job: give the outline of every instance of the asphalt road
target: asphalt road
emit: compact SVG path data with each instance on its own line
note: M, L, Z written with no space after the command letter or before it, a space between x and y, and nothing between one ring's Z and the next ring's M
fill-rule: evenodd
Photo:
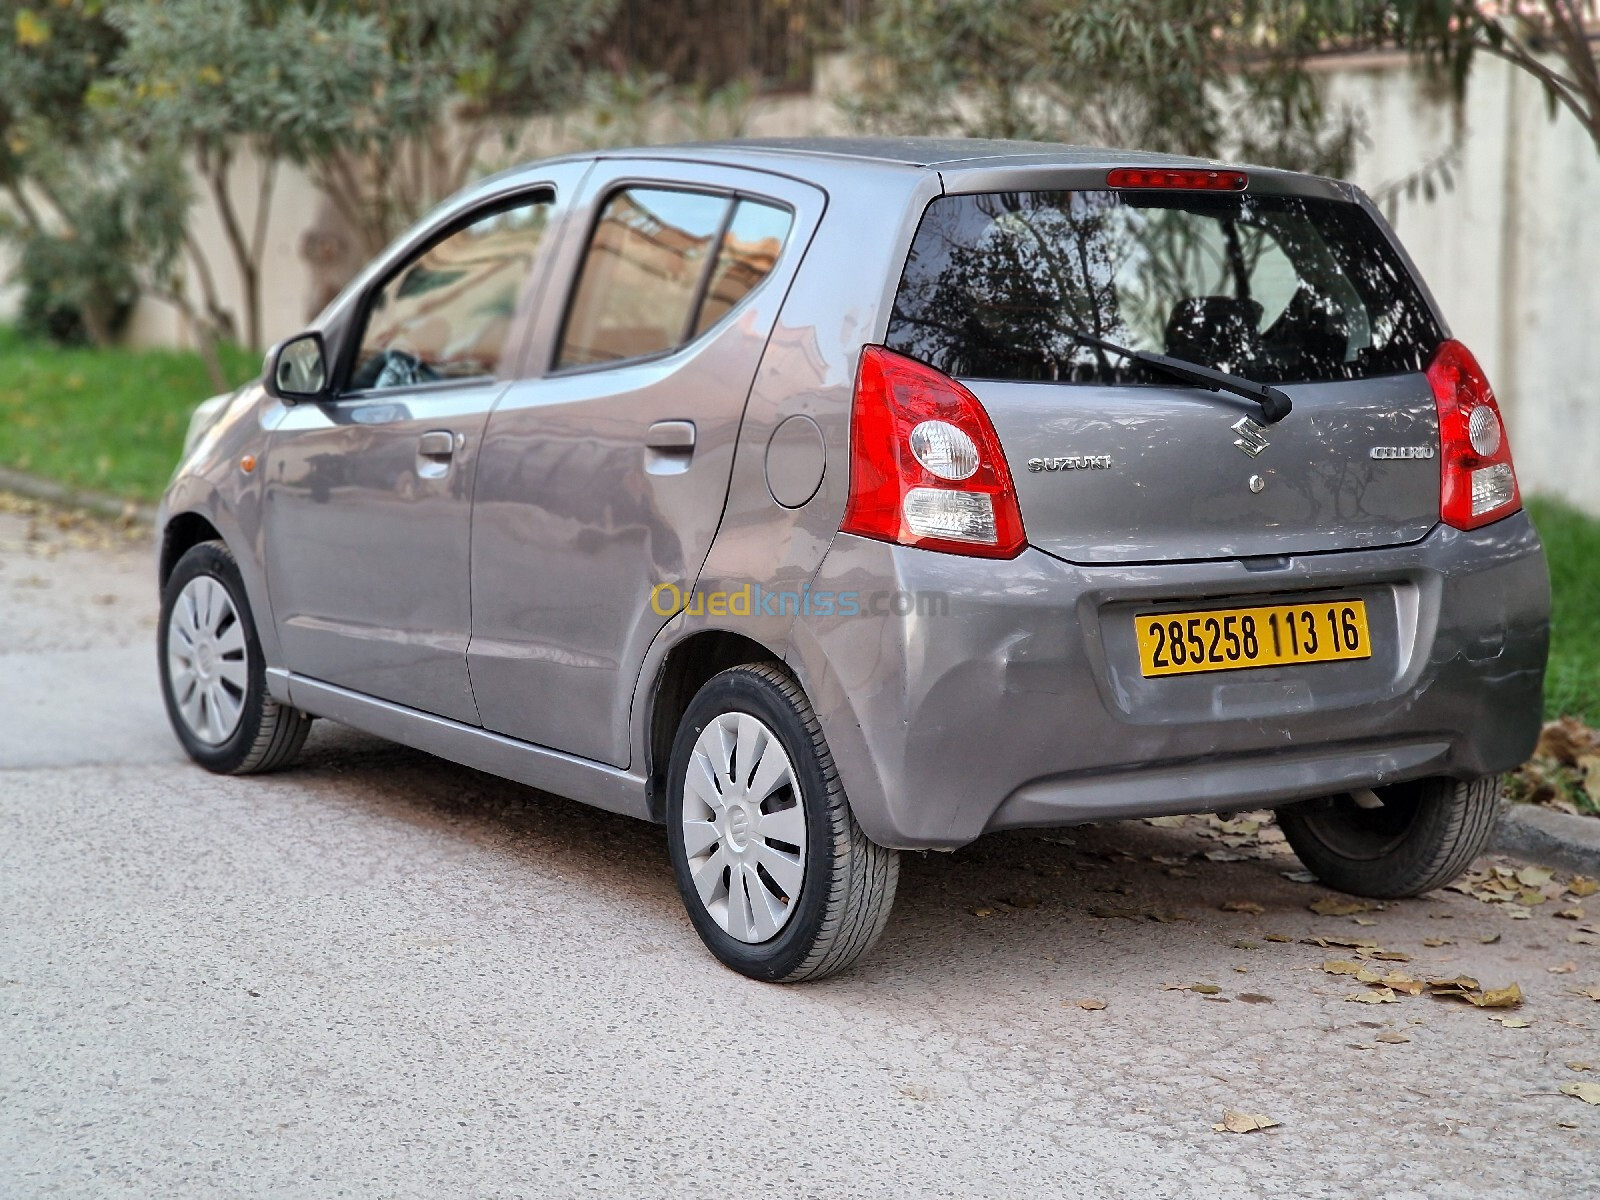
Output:
M1600 946L1575 943L1552 901L1523 919L1456 892L1341 917L1307 910L1331 893L1284 876L1299 865L1264 832L1134 824L989 838L955 855L907 855L894 919L870 960L846 977L785 989L727 973L701 950L676 897L660 831L320 723L300 767L269 779L215 779L181 759L154 691L152 565L145 545L0 512L0 1196L1196 1196L1573 1197L1600 1193L1600 1111L1558 1088L1600 1078L1600 1006L1575 989L1600 986ZM1302 942L1314 935L1370 940L1413 958L1364 965L1522 986L1514 1028L1463 1002L1401 995L1391 1004L1349 1003L1363 986L1321 968L1357 951ZM1213 1131L1227 1107L1273 1118L1279 1127L1243 1134ZM1216 995L1163 986L1200 982Z

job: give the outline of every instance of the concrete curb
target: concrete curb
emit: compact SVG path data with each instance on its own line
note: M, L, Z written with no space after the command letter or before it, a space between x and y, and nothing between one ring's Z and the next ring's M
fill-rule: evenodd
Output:
M1509 804L1503 809L1492 839L1492 850L1529 858L1546 865L1591 875L1600 875L1600 818L1572 815L1531 804Z
M6 467L0 467L0 489L48 503L87 510L100 516L115 519L131 518L146 525L153 525L157 514L154 507L89 490L81 490L60 482Z

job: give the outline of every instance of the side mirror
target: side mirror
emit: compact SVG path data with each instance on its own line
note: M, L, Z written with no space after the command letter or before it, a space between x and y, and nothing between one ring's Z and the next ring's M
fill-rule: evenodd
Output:
M324 344L321 333L309 332L287 340L269 351L265 366L264 381L267 393L288 403L322 399L329 385Z

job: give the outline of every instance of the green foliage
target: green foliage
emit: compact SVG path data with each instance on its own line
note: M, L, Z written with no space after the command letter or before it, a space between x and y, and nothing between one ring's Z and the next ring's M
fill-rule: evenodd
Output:
M1551 652L1545 690L1547 719L1571 715L1600 728L1600 521L1552 499L1533 499L1528 506L1544 544L1550 567L1553 604Z
M0 326L0 464L132 499L150 501L158 497L172 473L193 408L215 390L205 363L193 351L60 348ZM220 351L228 384L237 385L259 374L260 358L226 344Z
M1083 0L1065 5L1044 0L887 0L864 29L861 42L873 66L861 97L849 106L863 126L887 131L1046 139L1250 160L1335 174L1346 168L1359 130L1352 113L1330 112L1305 61L1341 29L1321 4L1273 0Z

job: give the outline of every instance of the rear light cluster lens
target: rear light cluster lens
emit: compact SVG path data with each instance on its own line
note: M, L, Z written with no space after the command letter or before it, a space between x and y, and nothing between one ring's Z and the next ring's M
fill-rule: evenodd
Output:
M1441 520L1458 529L1471 530L1521 510L1521 498L1502 419L1487 378L1468 349L1458 341L1448 340L1442 344L1427 372L1438 410L1441 448Z
M1245 172L1222 170L1188 169L1119 168L1109 171L1106 184L1113 189L1172 189L1218 191L1244 191L1249 183Z
M1025 536L1011 476L989 418L977 398L960 383L921 363L878 346L864 347L855 388L851 433L851 480L843 531L904 545L993 558L1012 558L1024 548Z

